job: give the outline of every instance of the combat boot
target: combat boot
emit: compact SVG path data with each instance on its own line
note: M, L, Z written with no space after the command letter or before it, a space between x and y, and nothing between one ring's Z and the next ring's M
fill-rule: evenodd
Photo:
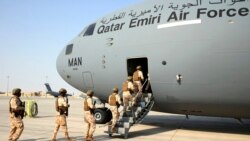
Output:
M87 141L87 140L89 137L88 133L85 138L85 141Z
M19 139L11 139L11 141L17 141Z
M54 132L52 136L51 141L56 141L56 138L57 132Z
M87 138L86 141L94 141L94 139L92 138Z
M89 138L86 138L86 141L94 141L93 136L94 135L90 135L90 136L87 137Z
M69 136L67 132L65 134L65 139L66 137L67 141L73 141Z
M68 136L67 141L75 141L73 140L69 137Z

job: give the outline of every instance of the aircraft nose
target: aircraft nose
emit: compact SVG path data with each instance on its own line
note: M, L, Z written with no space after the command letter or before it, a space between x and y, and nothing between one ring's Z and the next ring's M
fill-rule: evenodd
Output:
M69 66L68 62L69 62L67 58L69 58L70 55L72 55L73 49L73 43L68 44L65 48L64 46L63 50L60 53L57 58L56 64L57 68L57 71L61 77L65 80L67 79L68 75L65 74L69 71L68 64Z
M59 55L57 57L56 64L56 68L58 73L62 78L63 76L63 51L61 51Z

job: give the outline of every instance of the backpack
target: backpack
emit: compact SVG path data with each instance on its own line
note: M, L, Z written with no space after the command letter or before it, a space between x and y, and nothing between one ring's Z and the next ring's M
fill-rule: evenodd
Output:
M133 74L133 81L140 81L139 72L140 71L135 71Z
M88 105L87 98L85 98L84 103L84 111L89 111L90 109Z
M122 85L122 90L124 91L128 91L128 82L124 82Z
M109 105L114 106L116 106L116 93L115 95L114 93L110 95L109 100Z

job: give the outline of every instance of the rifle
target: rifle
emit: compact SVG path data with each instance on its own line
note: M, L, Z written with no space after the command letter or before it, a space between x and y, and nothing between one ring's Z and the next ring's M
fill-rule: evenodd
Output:
M19 117L20 116L22 120L25 115L26 117L25 106L25 102L21 102L21 105L16 109L11 109L11 112L13 112L15 116L15 117Z
M57 107L59 108L59 111L60 115L64 115L63 114L67 116L68 116L68 109L70 106L68 103L68 99L69 98L65 97L66 98L66 102L67 106L61 106Z
M89 109L91 114L94 115L95 108L91 109L93 108L91 108ZM96 102L95 100L93 104L94 106L95 107Z
M68 103L68 97L66 95L66 100L67 106L65 110L65 115L68 116L69 111L68 110L70 106Z
M24 109L19 111L21 118L22 120L25 115L26 117L25 106L25 101L23 102L21 102L21 107L24 107L22 108Z
M12 109L9 101L9 109L10 113L14 113L15 118L16 117L19 117L20 116L22 120L25 115L26 117L25 106L25 100L23 103L19 98L18 100L20 101L21 105L18 106L17 109ZM11 97L10 102L12 99Z
M121 107L120 106L120 105L117 101L116 104L117 108Z
M68 103L68 99L66 96L66 102L68 106L67 107L63 106L58 106L58 98L57 98L55 103L56 111L57 111L61 114L60 115L66 114L64 115L68 116L68 109L70 106Z
M59 106L59 111L60 115L66 114L64 115L68 116L67 110L68 112L68 107L63 106Z

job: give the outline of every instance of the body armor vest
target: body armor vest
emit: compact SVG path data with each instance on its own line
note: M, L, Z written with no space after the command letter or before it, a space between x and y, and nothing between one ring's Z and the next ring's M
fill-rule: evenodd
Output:
M88 105L87 98L84 100L84 111L89 111L90 109Z
M17 103L21 104L21 105L17 105L17 107L21 107L19 106L23 107L25 105L22 105L22 103L23 102L19 99L21 98L16 97L12 97L9 101L9 111L11 114L14 110L15 112L15 109L11 108L11 101L12 99L16 99L16 101L19 101Z
M133 73L133 81L141 81L141 80L139 76L139 71L137 69L137 71Z
M11 101L13 97L9 100L9 112L12 113L13 111L13 109L11 107Z
M23 110L18 109L21 107L25 108L25 102L22 102L19 97L12 97L9 102L9 111L10 113L14 113L15 117L17 117L21 116L22 120L25 115L25 110L21 109ZM11 108L11 101L12 99L16 99L18 106L17 104L17 109L15 109Z
M124 91L128 91L128 82L124 82L122 86L122 90Z
M63 106L59 106L58 99L59 101L59 97L57 97L55 103L55 107L56 111L60 113L60 115L66 114L64 115L68 116L68 107ZM65 96L66 100L67 105L68 103L68 98L66 97ZM64 100L64 97L63 98Z
M114 92L110 97L109 101L109 105L112 106L116 106L116 94Z

